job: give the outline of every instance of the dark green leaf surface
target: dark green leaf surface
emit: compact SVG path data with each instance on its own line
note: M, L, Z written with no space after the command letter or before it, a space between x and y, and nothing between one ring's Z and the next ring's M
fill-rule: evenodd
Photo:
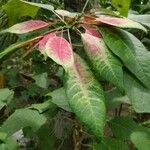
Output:
M112 131L115 136L116 137L120 139L127 140L131 140L135 146L136 147L140 150L148 150L150 146L150 132L149 128L143 127L139 125L130 118L124 117L117 117L113 119L109 122L109 125Z
M105 92L106 105L108 109L111 108L116 108L122 103L131 104L131 103L127 95L122 95L120 91L118 89L114 88L110 90Z
M85 63L79 56L75 55L75 62L74 66L68 68L67 71L66 77L67 79L65 83L66 92L70 106L75 114L77 115L83 124L85 124L87 128L89 128L94 135L99 139L103 136L103 131L105 123L105 116L106 114L103 90L93 76L93 75L89 68Z
M103 36L106 43L111 50L116 55L121 59L126 67L143 83L146 87L150 89L150 53L138 39L134 36L128 32L120 29L104 28L100 28L100 30Z
M128 150L128 146L122 141L121 140L113 139L104 138L100 144L95 144L94 146L94 150Z
M149 90L145 88L133 77L126 73L124 73L124 82L125 90L131 102L132 106L137 113L150 113L150 90Z

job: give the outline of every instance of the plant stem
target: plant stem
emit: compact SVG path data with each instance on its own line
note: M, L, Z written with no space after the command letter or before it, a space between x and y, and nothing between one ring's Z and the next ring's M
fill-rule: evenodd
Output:
M89 1L90 0L86 0L86 1L81 13L82 15L84 13L85 9L86 8Z

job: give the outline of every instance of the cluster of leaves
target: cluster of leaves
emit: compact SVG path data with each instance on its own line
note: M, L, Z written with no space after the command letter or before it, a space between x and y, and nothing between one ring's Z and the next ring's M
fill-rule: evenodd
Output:
M70 149L82 149L86 148L100 150L98 149L126 150L130 148L136 148L140 150L148 150L150 146L150 137L149 122L144 122L133 115L135 113L142 116L145 113L150 113L150 53L145 47L130 31L134 33L137 30L145 36L149 31L150 26L148 21L140 23L138 22L142 20L136 20L134 15L125 18L117 13L106 9L95 10L90 13L84 14L84 7L81 13L76 13L54 8L52 5L22 1L23 0L12 0L1 7L7 15L7 28L1 31L1 36L8 34L12 35L17 34L17 38L13 42L13 43L19 38L18 42L1 51L0 58L2 68L0 78L0 106L2 117L0 132L1 148L8 149L20 149L15 140L16 138L16 132L21 131L23 135L23 140L37 141L29 144L36 149L59 149L70 146ZM34 18L40 9L47 11L52 15L42 20L30 20L15 24L18 20ZM126 16L127 11L118 10L121 14ZM123 108L127 109L124 114L120 117ZM118 6L117 1L113 1L113 6ZM111 114L115 108L115 117ZM20 146L24 146L19 139ZM16 6L16 12L12 9ZM29 18L21 18L25 16L29 16ZM124 9L128 10L129 5ZM69 143L67 139L72 139ZM8 88L3 88L7 85Z

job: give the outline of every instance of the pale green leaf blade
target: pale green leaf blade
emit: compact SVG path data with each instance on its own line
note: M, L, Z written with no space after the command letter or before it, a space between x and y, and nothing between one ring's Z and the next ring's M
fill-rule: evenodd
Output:
M75 57L75 62L74 66L67 68L66 73L66 79L65 86L66 92L68 99L68 101L72 110L77 116L84 125L99 139L103 136L105 121L106 112L105 107L104 96L103 91L98 82L94 78L92 73L89 68L83 60L76 54Z
M0 89L0 103L1 101L4 102L8 103L13 99L14 93L14 91L12 90L7 89L9 88L3 88L5 89Z
M126 73L124 73L124 82L125 90L131 102L132 106L137 113L150 113L150 90L147 89L142 86L135 78L130 75Z
M102 143L96 144L94 146L94 150L128 150L128 148L127 143L126 145L123 141L116 139L110 138L112 139L105 138L100 142Z
M108 28L100 28L100 30L104 38L104 40L107 46L111 49L113 53L119 57L127 68L143 83L146 87L150 89L150 53L138 39L134 36L128 32L120 29Z
M101 37L99 38L86 33L85 33L80 36L82 36L82 40L85 48L85 50L91 62L92 66L92 67L99 76L112 83L116 86L123 92L123 76L122 65L120 62L112 53L107 47L104 42L103 38Z
M5 11L8 17L9 24L10 26L16 23L17 23L19 18L25 16L29 16L33 18L35 17L39 9L38 7L34 6L24 3L19 0L12 0L10 1L1 7L5 10Z
M42 103L34 104L33 104L28 108L33 109L40 111L38 112L41 113L42 113L50 109L53 109L54 108L55 110L56 106L49 100Z
M112 3L115 8L120 12L120 14L126 17L128 16L128 11L130 7L131 1L132 0L112 0Z
M21 2L31 5L39 7L45 9L52 11L54 11L54 7L52 5L39 3L29 2L28 1L20 0Z
M56 13L63 17L68 17L73 18L77 16L78 14L79 13L68 12L70 11L59 9L55 10Z
M0 146L0 150L19 150L19 146L16 140L11 137L9 137L6 133L2 132L0 132L0 142L1 140Z
M47 89L48 87L48 74L46 72L44 73L33 76L34 81L35 79L35 84L42 88Z
M64 88L60 88L58 89L57 89L47 94L46 96L51 96L52 97L50 101L57 105L59 107L67 111L72 112L72 111L69 105L67 96L65 92L65 89Z
M136 131L132 133L130 137L132 142L135 144L136 148L138 148L138 150L149 150L150 146L150 134L145 133L147 132L140 131Z
M20 109L15 111L3 124L0 129L1 132L5 132L9 135L11 135L17 131L24 128L25 127L30 127L34 130L32 131L37 131L44 123L45 125L46 119L47 118L43 115L38 113L38 111L29 109L25 108L27 109Z
M150 29L150 14L142 14L138 15L134 14L129 14L128 18L130 19L138 22L149 27Z

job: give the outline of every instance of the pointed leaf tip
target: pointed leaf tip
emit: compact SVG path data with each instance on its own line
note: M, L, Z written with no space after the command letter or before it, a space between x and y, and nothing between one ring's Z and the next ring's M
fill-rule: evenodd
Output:
M61 37L52 37L54 38L50 38L47 43L46 46L46 51L47 55L57 63L63 66L63 67L67 67L72 66L74 61L73 56L73 52L71 46L67 40Z
M38 46L38 47L41 53L44 54L45 53L45 49L47 41L51 38L55 37L57 35L55 33L51 33L46 35L39 41Z
M97 23L99 23L97 22L102 23L118 27L123 28L133 28L143 30L145 32L147 32L146 28L139 23L126 18L122 18L110 17L106 16L102 16L100 17L95 19L96 24Z
M47 27L49 24L43 21L39 20L30 20L32 21L28 21L16 24L9 28L3 31L6 32L14 33L18 34L22 34L34 31L35 30L41 29Z

